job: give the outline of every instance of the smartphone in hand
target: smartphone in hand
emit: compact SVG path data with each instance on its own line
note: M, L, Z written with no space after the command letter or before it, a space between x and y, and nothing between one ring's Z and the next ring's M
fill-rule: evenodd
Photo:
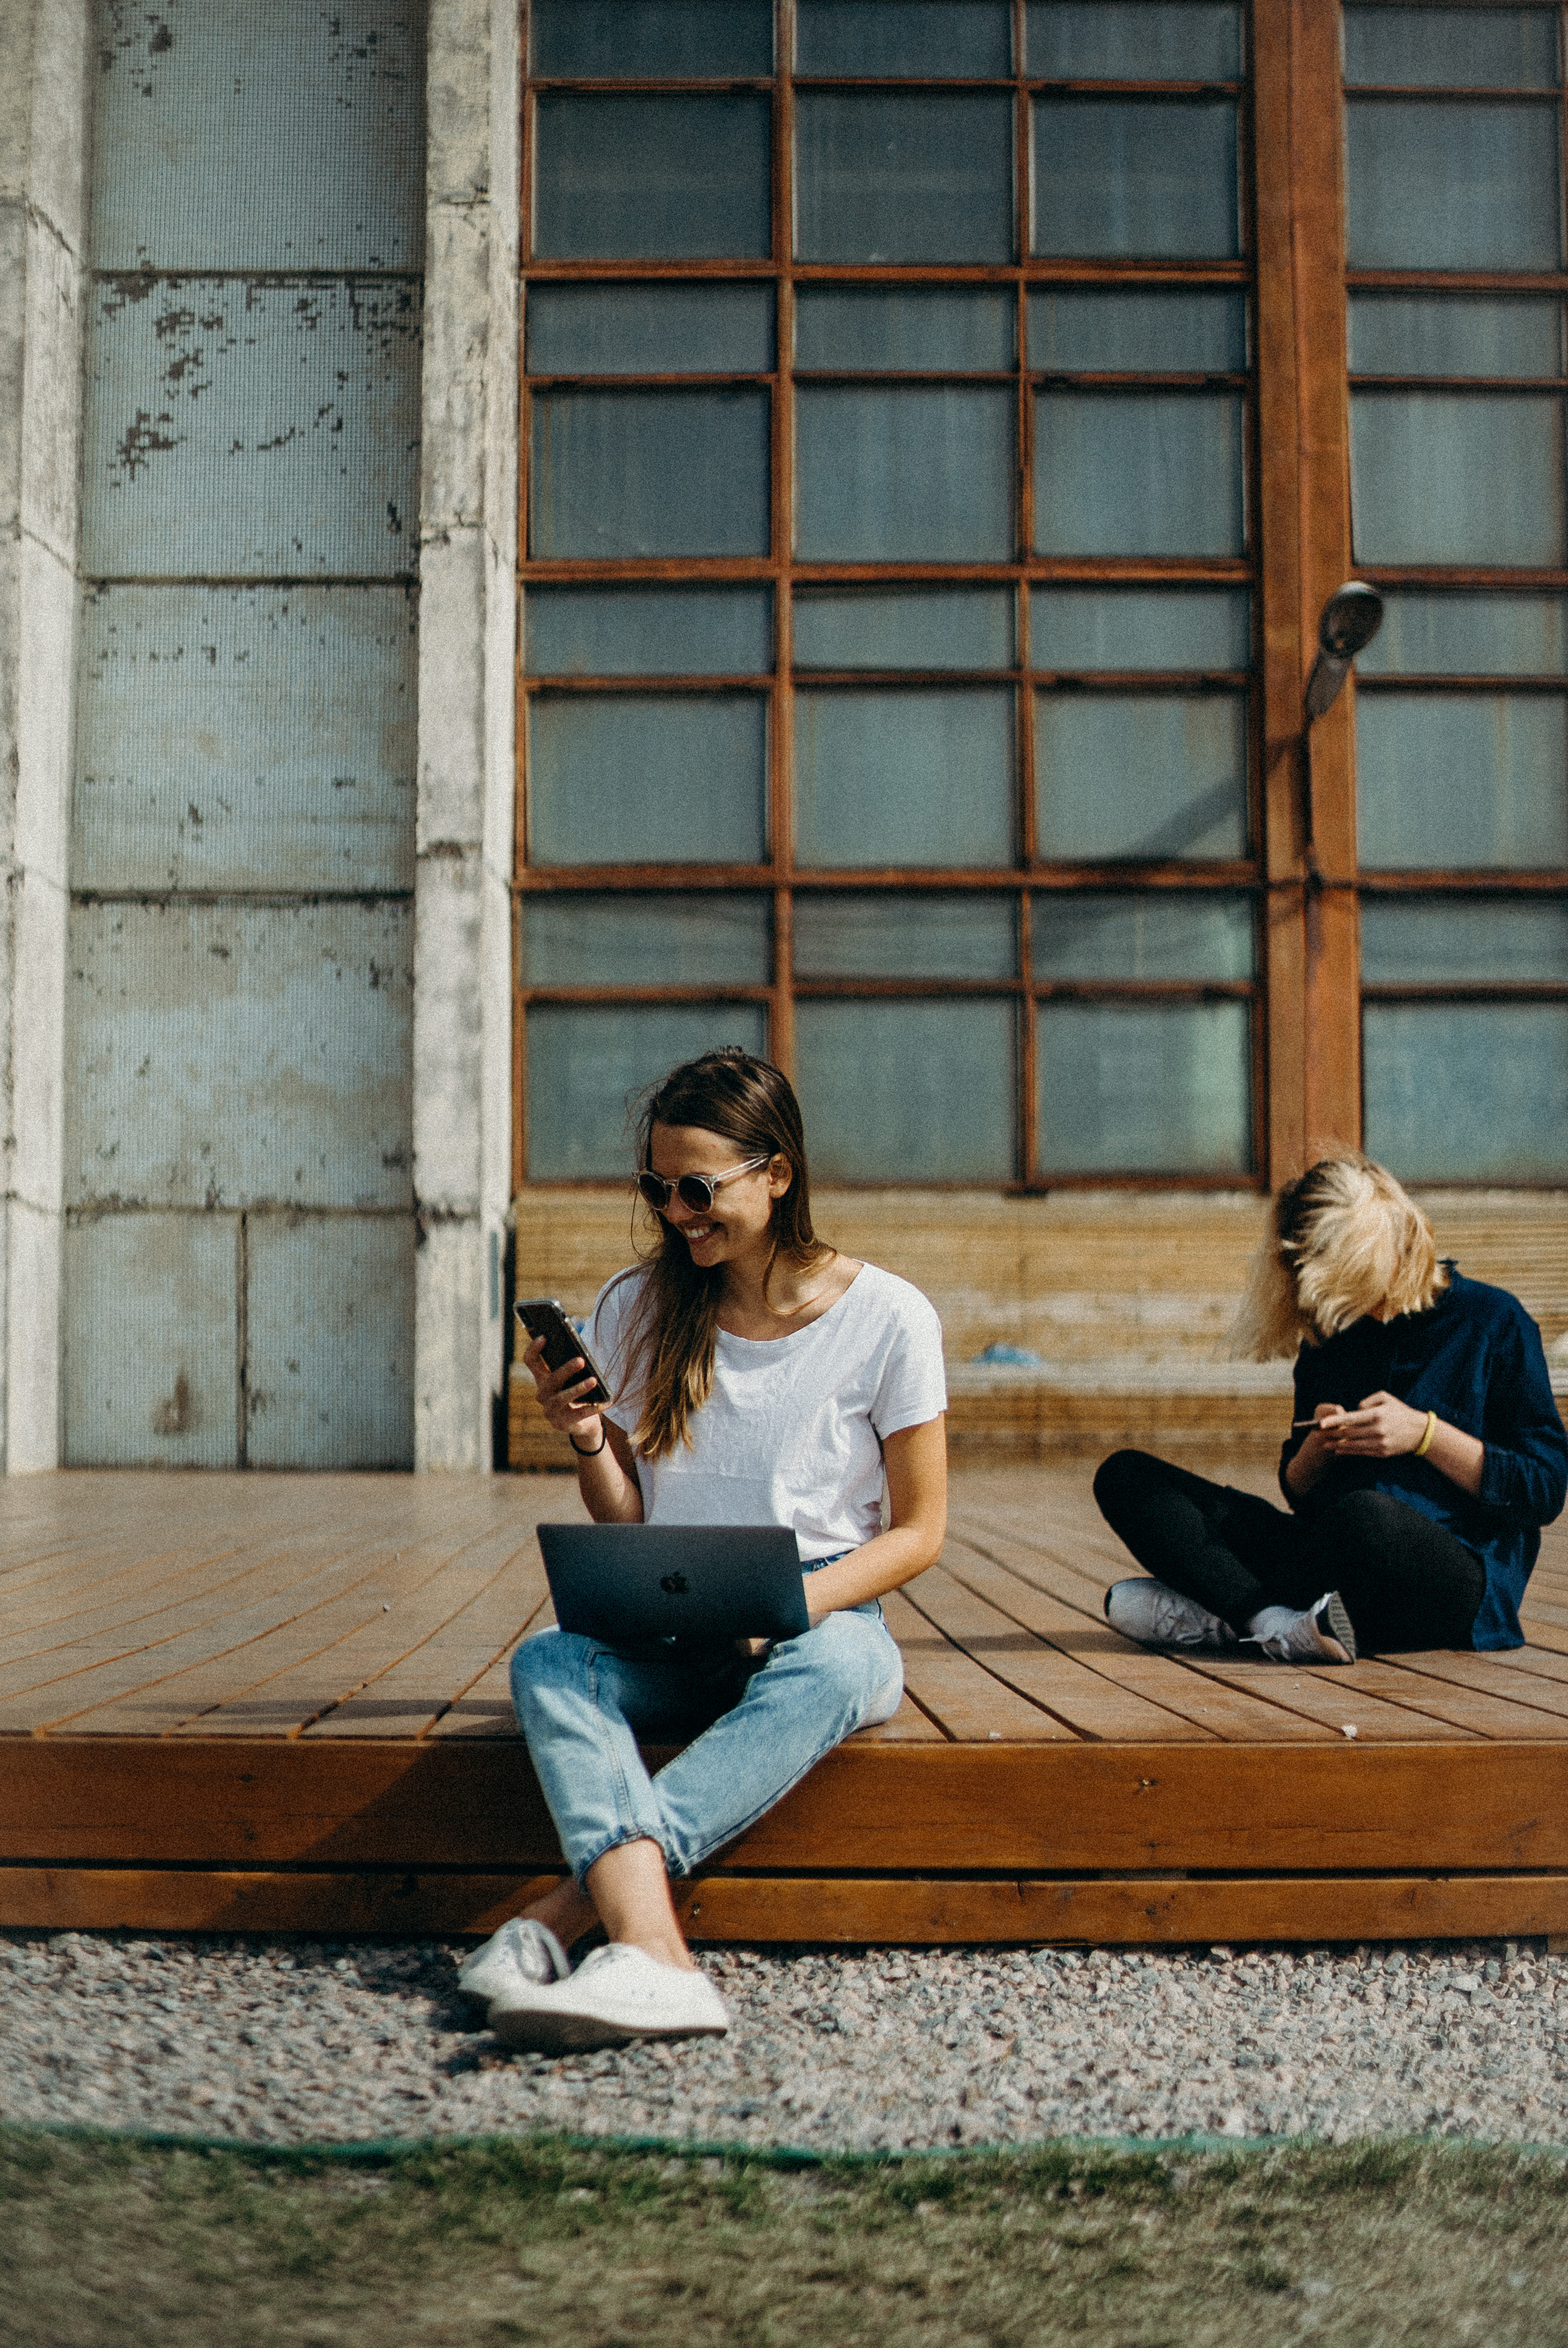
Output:
M551 1298L519 1299L514 1307L516 1317L531 1338L544 1338L543 1364L548 1370L557 1371L579 1356L596 1382L594 1390L580 1399L586 1407L606 1407L614 1398L613 1392L583 1338L571 1323L560 1300Z

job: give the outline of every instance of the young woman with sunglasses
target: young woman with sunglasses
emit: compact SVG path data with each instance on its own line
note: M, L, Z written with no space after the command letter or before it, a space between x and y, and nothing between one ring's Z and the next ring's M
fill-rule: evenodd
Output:
M554 1891L504 1926L462 1969L461 1982L507 2044L542 2049L724 2032L724 2003L686 1951L668 1888L748 1828L851 1731L889 1718L903 1695L902 1660L876 1601L935 1560L945 1529L944 1383L940 1325L930 1303L906 1282L840 1253L814 1237L800 1115L792 1089L776 1067L737 1049L679 1066L650 1096L639 1121L640 1194L660 1220L653 1256L613 1279L597 1300L589 1340L616 1395L607 1410L593 1409L583 1361L549 1373L539 1340L525 1354L547 1421L573 1446L583 1501L594 1521L787 1525L798 1534L812 1625L798 1638L689 1656L666 1646L624 1651L554 1629L525 1641L512 1660L513 1703L573 1872ZM599 1922L608 1939L573 1972L564 1951ZM650 1776L637 1737L686 1748Z

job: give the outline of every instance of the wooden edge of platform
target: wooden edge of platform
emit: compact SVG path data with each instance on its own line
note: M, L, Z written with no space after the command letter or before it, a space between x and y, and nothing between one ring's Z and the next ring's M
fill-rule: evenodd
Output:
M1568 1871L1568 1741L1471 1742L1450 1746L1336 1744L1331 1746L870 1744L840 1747L730 1849L727 1865L777 1877L1088 1877L1112 1869L1219 1875ZM458 1744L83 1738L10 1739L0 1745L0 1868L449 1873L518 1876L560 1866L560 1849L521 1739Z
M1568 1936L1568 1874L1185 1879L1172 1876L1038 1879L711 1876L677 1887L677 1908L697 1943L1109 1946L1346 1942ZM484 1934L551 1888L559 1876L0 1868L0 1930L14 1931L109 1931L158 1933L393 1935L406 1939L462 1939Z

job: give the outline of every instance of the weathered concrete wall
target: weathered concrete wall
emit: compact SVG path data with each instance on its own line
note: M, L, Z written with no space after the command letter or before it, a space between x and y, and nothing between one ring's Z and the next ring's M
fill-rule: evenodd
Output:
M424 383L414 1112L415 1180L423 1237L418 1262L416 1459L427 1468L490 1466L493 1402L500 1393L503 1356L499 1266L509 1200L511 1050L510 895L512 847L516 515L519 13L514 0L432 0L429 28L426 344Z
M82 579L65 1049L65 1457L76 1463L396 1466L412 1462L414 1374L413 990L425 20L423 0L370 0L351 22L315 0L165 0L156 12L98 0L82 469Z
M59 1458L59 1303L62 1220L62 992L66 951L71 689L78 531L78 466L88 157L88 0L14 0L0 11L0 857L5 886L0 924L0 1092L4 1097L4 1172L0 1215L0 1464L8 1469L50 1468Z

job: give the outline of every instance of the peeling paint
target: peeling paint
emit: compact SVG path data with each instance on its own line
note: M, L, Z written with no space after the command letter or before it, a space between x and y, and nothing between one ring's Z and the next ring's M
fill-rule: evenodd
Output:
M85 458L87 569L96 577L401 576L417 559L403 518L418 510L420 291L414 282L316 281L304 306L298 283L202 280L201 298L148 300L143 279L102 285L89 317Z
M66 1453L74 1464L408 1466L413 1457L412 986L423 129L423 10L419 0L368 0L352 23L319 0L99 0L83 472L85 594L78 660L67 994Z

